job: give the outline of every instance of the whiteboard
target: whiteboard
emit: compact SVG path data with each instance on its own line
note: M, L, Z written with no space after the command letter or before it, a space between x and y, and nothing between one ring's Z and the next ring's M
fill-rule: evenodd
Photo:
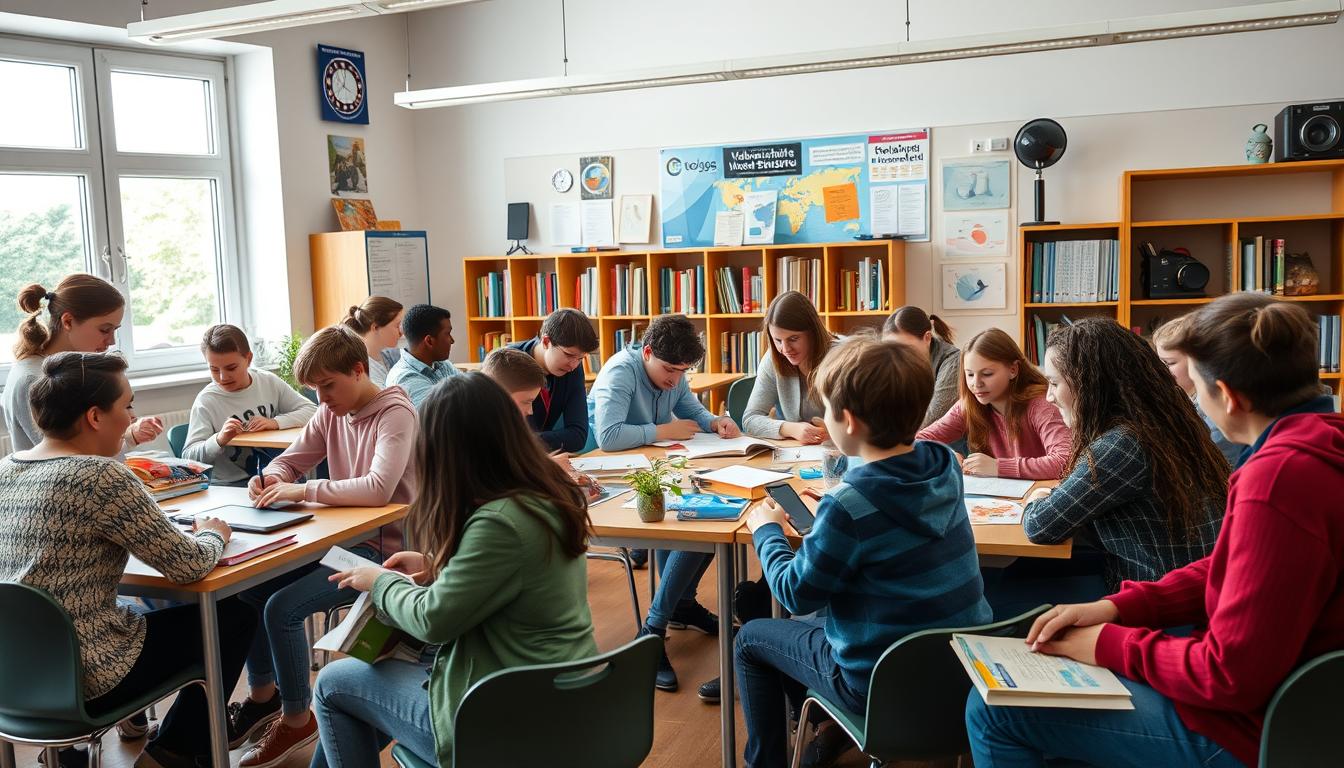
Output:
M430 304L430 299L427 236L425 231L366 231L367 270L370 295L392 298L407 307L417 304Z

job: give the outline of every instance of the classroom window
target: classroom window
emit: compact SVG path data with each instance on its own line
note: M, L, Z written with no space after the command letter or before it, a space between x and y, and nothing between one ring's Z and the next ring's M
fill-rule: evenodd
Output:
M25 285L36 280L51 289L68 272L87 271L109 280L127 296L127 308L116 346L138 373L200 365L198 342L205 327L225 320L239 303L233 198L224 65L221 61L0 38L0 74L20 83L16 119L0 121L0 347L0 368L12 362L15 329L21 317L11 298Z

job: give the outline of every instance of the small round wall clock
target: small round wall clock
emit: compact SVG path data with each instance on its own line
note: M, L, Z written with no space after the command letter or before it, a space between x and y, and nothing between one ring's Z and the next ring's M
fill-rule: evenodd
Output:
M554 189L559 193L566 193L572 188L574 181L574 176L568 169L560 168L555 171L551 178L551 182Z
M363 79L355 64L347 59L338 57L331 60L326 66L323 72L323 92L329 106L338 114L345 117L357 115L364 106L365 90Z

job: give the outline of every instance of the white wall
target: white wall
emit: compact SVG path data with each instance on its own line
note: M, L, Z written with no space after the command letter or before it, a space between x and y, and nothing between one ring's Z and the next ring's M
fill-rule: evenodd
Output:
M1049 172L1050 217L1071 222L1118 219L1118 174L1127 168L1241 163L1244 138L1254 122L1269 122L1280 104L1344 96L1337 73L1344 68L1344 24L1332 26L888 68L423 111L415 122L422 210L443 215L446 226L431 226L435 297L455 312L464 311L459 257L503 252L505 217L507 158L544 155L569 156L611 151L841 133L905 126L933 126L935 156L965 155L970 136L1010 136L1025 119L1054 116L1070 131L1071 146L1063 161ZM567 4L570 73L633 69L664 64L880 43L903 38L904 4L869 0L827 4L789 0L730 3L690 0L651 14L647 3L573 0ZM494 1L419 13L412 31L413 88L558 74L561 64L558 8L525 0ZM936 2L914 0L914 39L1226 5L1221 2ZM908 300L935 307L935 258L925 246L910 249ZM964 332L996 323L1016 334L1016 312L958 320Z

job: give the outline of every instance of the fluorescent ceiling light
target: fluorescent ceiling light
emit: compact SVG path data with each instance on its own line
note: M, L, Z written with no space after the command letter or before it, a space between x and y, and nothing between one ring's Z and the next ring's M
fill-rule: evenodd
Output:
M1046 28L1031 29L971 37L899 43L894 45L816 52L721 62L709 62L670 69L533 79L396 92L394 103L411 110L501 101L641 89L717 81L773 77L1098 46L1183 37L1224 34L1336 23L1344 10L1344 0L1283 0L1276 2ZM431 2L435 0L399 0L403 2Z
M190 39L223 37L374 15L405 12L481 0L269 0L252 4L130 23L127 27L128 36L139 41L158 44Z

